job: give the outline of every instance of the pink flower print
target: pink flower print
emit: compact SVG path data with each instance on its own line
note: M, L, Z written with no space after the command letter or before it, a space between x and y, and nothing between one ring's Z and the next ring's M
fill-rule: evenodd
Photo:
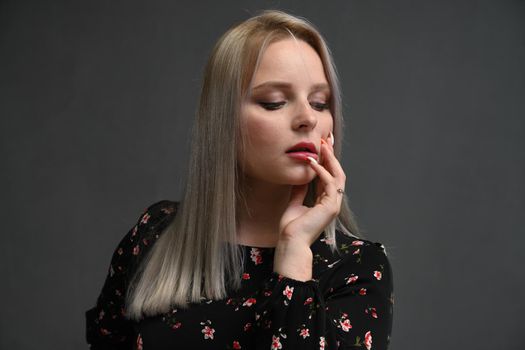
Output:
M243 306L246 306L250 307L254 304L256 303L256 299L254 298L250 298L246 300L243 304Z
M360 253L360 248L356 249L353 253L353 255L356 255Z
M139 245L136 245L133 249L132 254L134 255L138 255L140 251L140 249Z
M123 254L123 250L122 247L119 247L117 251L118 256L119 255L122 255Z
M251 248L251 253L250 251L251 260L255 263L253 264L258 265L262 263L262 255L260 249L256 248Z
M346 332L348 332L352 327L352 326L349 319L345 318L347 319L344 319L340 320L341 329Z
M111 334L111 332L104 328L101 328L100 331L101 334L105 336Z
M353 246L361 246L365 243L364 242L360 240L355 240L357 241L354 241L350 244Z
M300 330L300 334L299 335L303 337L304 340L305 338L310 336L309 331L309 329L308 328L304 328Z
M137 338L136 341L137 346L137 350L142 350L143 348L143 343L142 338L140 333L139 333Z
M140 222L141 224L145 224L149 221L150 217L151 217L149 213L145 213L142 217Z
M204 334L204 339L213 339L214 337L214 335L213 335L215 331L214 329L206 325L202 330L201 332Z
M275 337L277 336L272 335L272 340L271 349L273 350L277 349L281 349L282 347L282 345L280 341L280 337Z
M233 349L241 349L241 346L239 342L237 341L233 341Z
M334 240L326 237L325 235L325 237L320 240L320 241L325 243L327 245L333 244L334 242Z
M320 346L320 350L324 350L326 345L325 337L322 337L321 335L319 344Z
M358 276L353 274L350 274L352 275L348 277L347 280L346 284L349 284L354 283L358 280Z
M105 314L104 310L102 310L99 312L99 316L98 319L101 320L103 319L101 318L103 318Z
M182 324L180 323L182 322L179 322L175 323L172 327L172 329L176 329L180 328Z
M250 274L248 273L243 273L242 278L243 280L247 280L250 279Z
M293 293L294 287L289 287L288 284L285 288L284 292L283 290L283 295L285 295L289 301L290 300L291 300Z
M247 332L251 330L252 329L252 325L249 321L248 323L246 323L244 327L244 331Z
M268 296L267 297L271 295L272 293L273 292L269 290L264 292L264 296Z
M365 313L370 314L372 317L377 319L378 317L377 312L375 307L370 307L366 309L365 308Z
M134 226L132 232L131 237L134 237L137 233L138 230L137 226Z
M369 331L365 334L364 343L364 344L367 350L370 350L372 346L372 336L370 331Z
M359 290L359 294L362 296L366 295L367 291L367 290L366 288L362 288Z
M308 305L312 303L313 302L313 298L311 297L309 297L305 300L304 305Z
M165 208L167 207L163 208L162 207L161 211L166 214L169 214L173 212L174 210L174 208L170 207Z
M379 271L374 271L374 276L377 280L381 280L382 276L382 273Z

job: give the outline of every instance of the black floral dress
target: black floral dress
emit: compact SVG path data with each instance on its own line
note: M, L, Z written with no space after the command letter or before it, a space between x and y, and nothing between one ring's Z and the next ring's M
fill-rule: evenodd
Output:
M113 254L107 277L95 307L86 311L86 338L92 349L134 349L138 350L185 349L387 349L392 325L393 295L392 272L382 244L349 237L338 231L336 238L339 253L332 253L323 234L310 246L314 255L312 280L304 282L291 279L273 272L273 260L274 248L266 248L243 246L246 256L242 278L242 288L222 300L203 299L201 303L193 304L187 309L173 308L168 312L136 322L125 319L124 298L128 283L141 260L154 243L176 213L178 202L162 201L151 205L140 217L137 223L122 240Z

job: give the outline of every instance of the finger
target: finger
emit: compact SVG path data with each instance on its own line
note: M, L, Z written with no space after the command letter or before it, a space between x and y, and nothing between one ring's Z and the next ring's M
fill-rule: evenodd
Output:
M324 190L324 183L318 178L316 178L316 186L315 184L316 190L316 197L315 195L316 200L316 204L318 203L320 199L323 194Z
M337 188L341 188L344 189L344 181L341 183L337 182L333 175L326 169L312 158L308 157L311 158L310 165L317 173L321 182L323 183L324 187L324 191L330 196L337 196Z
M327 141L332 151L334 151L334 146L335 140L334 136L332 132L330 132L329 137L328 135Z
M324 161L323 162L323 166L338 180L336 181L344 183L346 179L345 173L339 161L336 157L328 143L321 143L321 152L323 156Z

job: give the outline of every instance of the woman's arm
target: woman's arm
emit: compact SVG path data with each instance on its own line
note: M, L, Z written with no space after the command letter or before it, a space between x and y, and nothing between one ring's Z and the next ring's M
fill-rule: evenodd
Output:
M125 296L128 283L129 266L130 266L133 254L133 248L137 243L139 222L124 237L114 251L106 278L102 289L97 299L96 305L85 313L86 321L86 340L92 350L121 349L131 349L133 344L132 333L132 323L124 317L124 312Z
M86 322L86 339L92 350L125 349L131 349L135 341L132 321L125 318L125 297L129 283L138 265L152 245L152 241L158 239L158 234L171 214L176 212L177 202L161 201L149 206L138 219L136 225L131 228L114 251L106 278L102 289L97 299L96 305L85 312Z
M387 349L392 325L392 296L393 288L390 264L381 246L370 242L357 240L354 249L323 274L320 280L300 281L274 273L267 285L260 300L256 317L259 332L257 336L257 349L377 349L382 350Z

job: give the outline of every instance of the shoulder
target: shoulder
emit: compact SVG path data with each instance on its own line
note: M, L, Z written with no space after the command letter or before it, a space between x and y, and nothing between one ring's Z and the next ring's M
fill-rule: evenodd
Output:
M139 216L135 224L120 241L113 254L110 272L110 278L114 273L118 274L120 272L129 276L145 254L149 251L152 246L172 220L177 212L180 203L168 200L162 200L149 205Z
M130 241L135 244L133 248L139 253L142 249L146 250L150 244L158 239L164 230L171 222L177 213L179 206L179 202L167 200L161 200L148 206L140 215L135 225L127 235Z
M177 212L178 202L163 200L149 205L139 216L136 222L122 239L114 251L104 285L97 301L97 305L85 312L86 322L86 340L96 348L103 343L115 342L130 347L132 330L130 324L123 317L126 291L139 263Z
M362 238L347 235L340 230L336 230L336 242L337 250L333 251L330 248L329 242L324 235L316 242L312 248L314 255L314 266L319 277L330 270L343 270L347 272L352 270L356 273L361 273L365 271L378 275L381 274L388 278L391 274L391 269L384 245L379 242L375 242Z
M331 243L322 232L321 236L312 246L313 252L318 254L340 259L341 258L347 258L348 256L357 255L362 256L366 254L368 256L386 256L386 250L383 244L379 242L375 242L362 238L348 235L336 228L335 238L337 249L336 251L332 252L330 248Z
M149 205L140 216L134 228L137 232L139 231L142 233L152 232L160 233L171 221L177 212L179 206L179 202L167 200L162 200Z
M386 258L387 255L385 247L382 243L368 240L363 238L349 236L339 230L336 230L336 241L338 249L341 255L346 256L352 255L353 256L357 255L362 258L365 257L368 259L375 259Z

